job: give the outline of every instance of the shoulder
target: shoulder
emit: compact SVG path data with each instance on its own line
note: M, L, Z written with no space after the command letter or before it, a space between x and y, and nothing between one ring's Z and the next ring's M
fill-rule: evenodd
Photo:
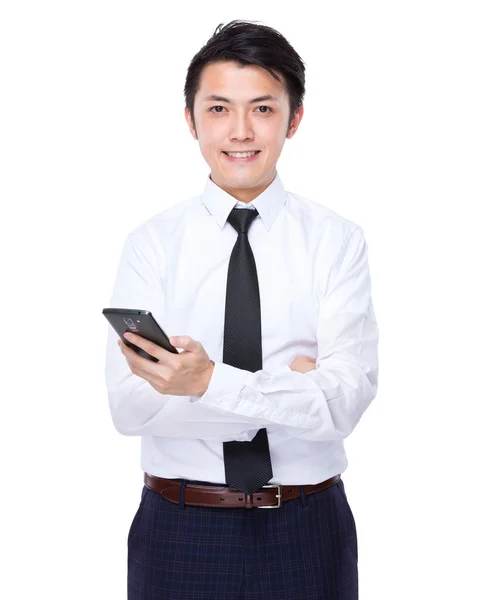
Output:
M310 236L314 237L317 243L324 242L325 244L334 243L342 247L351 237L356 232L362 232L361 227L355 222L345 217L339 213L329 208L326 204L295 193L287 191L287 201L286 203L289 213L303 225L307 230Z
M161 250L166 242L172 239L175 233L184 222L188 214L192 214L194 208L200 205L199 196L194 196L181 201L155 214L138 224L129 232L127 237L131 243L139 247L150 245L155 248Z

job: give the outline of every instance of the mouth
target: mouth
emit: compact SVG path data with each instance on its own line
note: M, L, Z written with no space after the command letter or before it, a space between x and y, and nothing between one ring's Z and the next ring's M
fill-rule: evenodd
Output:
M229 161L240 163L247 163L253 161L257 158L261 151L252 151L256 152L248 157L249 152L241 153L233 153L238 155L236 156L231 156L227 153L229 152L221 151L226 157Z

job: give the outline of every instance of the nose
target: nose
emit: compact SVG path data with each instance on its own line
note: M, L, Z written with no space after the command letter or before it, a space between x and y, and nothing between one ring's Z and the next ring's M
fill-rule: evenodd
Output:
M230 139L235 140L245 140L253 138L253 132L251 124L251 120L246 112L236 114L235 112L234 120L232 124L232 129L230 135Z

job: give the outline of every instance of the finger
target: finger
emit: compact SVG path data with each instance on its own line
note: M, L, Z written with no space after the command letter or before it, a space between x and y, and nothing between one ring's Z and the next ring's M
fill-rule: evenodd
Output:
M128 364L133 374L134 374L152 383L159 382L166 380L172 375L173 371L172 367L165 365L162 361L156 362L141 355L136 351L125 345L124 353Z
M159 358L159 362L155 362L143 356L120 340L122 351L133 373L149 381L155 380L161 376L165 378L171 375L173 369L173 365L167 364L167 360L171 358L171 354L153 343L140 336L136 335L135 337L142 341L140 344L134 340L127 340L139 347L145 346L144 350L153 356ZM168 355L165 359L161 356L160 351Z
M124 343L120 338L117 342L120 349L122 353L125 357L126 359L126 350L130 349L126 343Z
M177 348L182 348L188 352L195 352L199 350L202 346L197 340L195 340L189 336L184 335L182 336L172 336L170 339L171 343Z
M124 334L124 338L133 344L137 346L156 358L160 359L164 358L164 354L166 355L170 355L170 353L156 344L136 334L127 332Z

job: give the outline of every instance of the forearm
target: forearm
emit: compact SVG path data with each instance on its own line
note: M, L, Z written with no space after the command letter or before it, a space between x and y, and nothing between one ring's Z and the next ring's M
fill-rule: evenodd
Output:
M122 434L131 436L148 435L231 441L231 440L248 441L254 434L254 425L245 418L229 414L224 414L207 406L199 405L195 402L200 397L161 394L143 378L133 374L116 343L116 334L109 329L106 357L106 381L110 413L116 429ZM201 385L201 392L205 391L214 367L210 367L212 372L202 376Z
M376 394L378 368L356 363L336 356L319 363L317 369L304 373L293 372L289 369L275 375L263 369L254 373L240 370L222 363L216 363L213 377L206 393L196 402L219 411L222 415L229 414L248 420L254 427L275 426L284 428L290 435L313 441L322 441L343 439L351 433Z
M132 436L149 435L171 437L178 437L227 441L236 440L247 441L253 437L248 433L255 427L246 419L228 414L223 414L202 405L191 403L193 397L161 395L144 380L139 378L136 383L132 375L132 383L126 382L116 390L107 391L111 415L115 427L121 434Z

